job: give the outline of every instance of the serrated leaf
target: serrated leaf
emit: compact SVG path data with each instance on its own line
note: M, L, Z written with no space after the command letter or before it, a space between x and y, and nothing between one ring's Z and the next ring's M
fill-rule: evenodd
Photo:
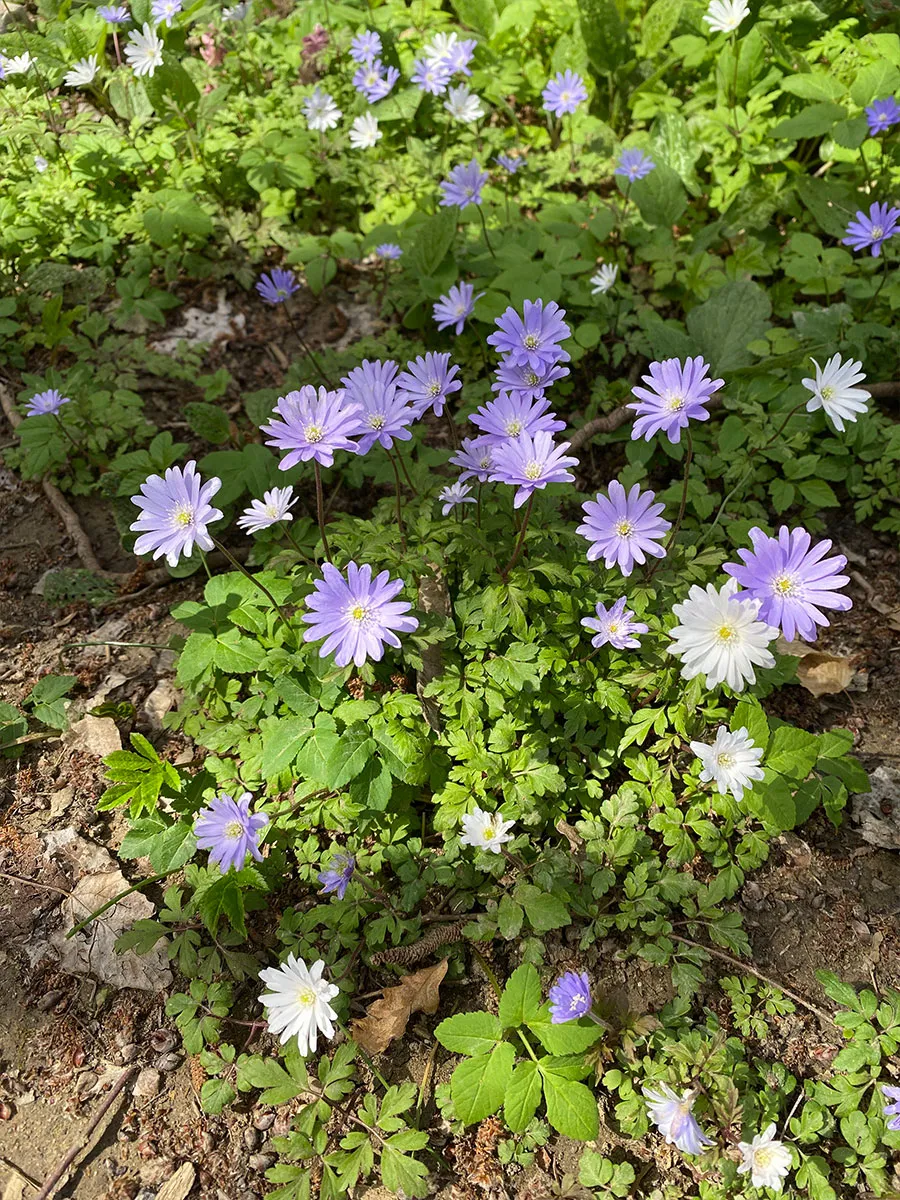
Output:
M573 1021L555 1024L550 1020L549 1004L544 1004L535 1017L527 1021L528 1028L537 1036L546 1050L553 1055L567 1055L580 1053L599 1040L603 1033L602 1027L594 1022Z
M548 1068L541 1062L541 1069L548 1120L552 1127L564 1135L583 1142L595 1140L599 1132L599 1114L597 1100L588 1087Z
M530 964L524 964L515 970L508 980L502 993L499 1005L499 1019L504 1028L518 1027L536 1016L541 1006L541 994L540 979L536 968Z
M541 1098L542 1082L536 1062L526 1060L515 1067L507 1089L504 1104L504 1115L507 1126L514 1132L522 1132L527 1128L534 1116Z
M457 1116L466 1124L472 1124L483 1120L497 1110L503 1102L512 1076L515 1053L512 1045L505 1041L495 1045L491 1053L464 1060L456 1069L451 1079L451 1095Z
M477 1056L488 1054L500 1040L502 1036L502 1028L499 1018L485 1012L473 1012L455 1015L441 1022L435 1030L435 1037L445 1048L455 1053Z

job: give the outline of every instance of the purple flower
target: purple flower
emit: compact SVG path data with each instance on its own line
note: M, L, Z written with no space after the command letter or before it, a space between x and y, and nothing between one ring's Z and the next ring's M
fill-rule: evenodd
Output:
M352 38L349 54L354 61L361 64L369 62L378 57L382 51L382 44L380 36L376 31L368 30Z
M181 0L153 0L151 8L151 15L156 22L169 21L181 11L182 5Z
M384 74L382 78L368 89L367 97L371 104L386 97L390 93L400 77L400 72L395 66L389 66L384 69Z
M343 900L348 886L354 875L356 865L354 856L337 853L331 858L329 866L318 874L317 878L322 885L322 893L326 894L334 892L339 900Z
M400 76L399 70L394 67L385 68L380 60L373 60L366 63L355 72L352 82L357 91L361 92L370 103L374 103L388 95Z
M490 477L492 481L505 483L517 488L513 506L517 509L528 500L536 489L543 489L548 483L571 482L575 477L565 468L578 465L578 459L564 454L570 443L563 443L558 447L554 445L552 435L544 431L538 431L533 438L524 433L520 436L494 448L493 453L494 468Z
M479 483L487 483L494 468L493 452L494 446L494 438L481 436L473 439L464 439L460 448L450 460L451 464L464 468L459 477L461 482L468 478L475 477Z
M627 178L630 183L644 178L655 168L656 163L637 148L629 148L622 151L613 174Z
M831 539L826 539L811 547L811 536L803 527L792 530L783 525L775 539L756 527L748 531L753 550L739 549L738 554L744 564L726 563L722 569L737 580L749 597L760 601L759 618L770 625L779 626L789 642L796 637L809 641L817 640L817 625L830 625L820 608L844 611L852 607L852 600L836 591L849 583L849 577L837 573L846 566L847 560L843 555L825 558L832 546Z
M542 95L545 110L559 118L566 114L573 114L581 103L587 100L588 94L582 77L568 69L563 72L558 72L554 78L550 80L544 89Z
M870 134L875 135L884 132L892 126L900 122L900 109L895 98L892 96L882 100L877 100L870 106L865 109L865 113L868 123Z
M99 6L96 13L107 23L115 25L127 23L130 18L128 10L124 5L117 6Z
M522 318L511 305L496 321L499 330L486 339L500 354L506 356L508 365L532 368L537 373L556 363L568 361L571 356L557 344L569 338L570 330L564 320L565 312L555 301L549 301L546 307L541 299L534 301L524 300L524 312Z
M405 393L398 394L397 364L389 359L384 362L365 360L360 366L354 369L341 381L345 386L348 400L359 408L355 433L359 438L359 453L364 454L377 442L389 451L395 439L407 441L413 436L408 428L417 415L409 404Z
M492 383L492 391L509 392L529 400L543 399L544 390L554 382L568 375L570 369L557 363L548 363L536 369L528 365L513 365L509 360L504 360L497 369L495 382Z
M900 1131L900 1088L888 1085L882 1085L881 1090L888 1101L883 1108L883 1114L885 1118L890 1118L887 1122L887 1128L891 1131Z
M237 520L236 524L248 534L254 534L270 528L274 525L293 520L293 515L289 510L296 503L298 498L294 498L292 486L281 488L275 488L265 491L262 500L254 499L249 506Z
M198 813L194 828L199 849L209 850L209 861L217 864L221 872L226 873L231 867L238 871L243 867L248 853L257 861L262 861L263 856L259 849L259 843L262 831L269 823L269 818L263 813L250 814L251 794L245 792L235 801L230 795L224 794L212 800L209 805Z
M478 42L474 39L457 39L454 33L452 44L440 61L453 73L462 73L467 76L471 76L472 72L469 66Z
M516 174L525 164L525 158L514 158L504 153L495 156L495 161L511 175Z
M276 305L284 302L299 290L299 285L292 270L277 268L268 273L263 273L255 286L257 291L263 300L271 304Z
M608 643L616 649L638 648L640 643L635 634L647 632L649 628L646 624L633 621L633 612L625 608L626 598L621 596L608 611L601 601L596 604L596 618L583 618L580 624L596 633L591 640L593 646L599 648Z
M463 282L451 287L446 295L441 296L433 307L433 314L439 332L453 325L456 336L461 334L467 318L473 314L475 302L483 296L484 292L475 295L473 285Z
M261 428L261 432L271 435L266 444L289 452L279 464L281 470L287 470L299 463L313 459L322 466L332 467L335 450L342 450L357 454L360 448L351 439L358 430L360 407L347 400L343 389L331 390L306 384L298 391L292 391L279 398L273 411L281 420L272 420Z
M671 523L660 515L665 507L663 503L654 504L655 493L651 491L641 492L640 484L634 484L627 494L621 483L614 479L609 485L607 497L597 493L596 500L585 502L582 507L586 519L576 530L591 543L586 555L589 561L594 561L603 556L607 569L616 564L623 575L630 576L635 563L644 564L648 554L658 558L664 557L665 551L658 542L671 527Z
M557 419L553 411L548 412L550 401L542 399L531 402L520 393L504 393L496 399L483 404L468 418L497 446L510 439L525 435L532 436L542 431L552 434L565 429L565 422Z
M330 38L327 30L317 23L309 34L302 36L301 60L306 63L311 62L328 46Z
M428 94L436 95L443 94L448 87L452 74L448 67L442 62L420 59L415 62L411 81Z
M62 396L58 389L50 389L44 392L36 393L26 402L28 406L26 410L28 416L56 414L63 405L71 402L71 398Z
M701 1154L706 1147L716 1144L704 1134L691 1111L697 1092L690 1091L679 1097L668 1084L659 1084L659 1091L644 1088L644 1095L649 1117L664 1136L667 1143L673 1144L685 1154Z
M383 259L394 260L398 259L402 256L403 252L400 246L394 243L382 243L375 247L375 254Z
M856 250L862 250L871 246L871 252L874 257L880 256L882 243L896 233L900 216L900 209L876 202L871 205L868 218L862 211L857 211L856 218L848 224L846 237L842 238L842 244L849 245Z
M153 551L153 560L165 555L169 566L176 566L180 556L191 557L195 542L202 551L212 550L214 543L207 530L207 525L222 518L223 513L208 503L221 487L221 479L214 477L204 484L196 469L196 461L190 460L182 471L178 466L167 469L164 477L152 474L141 486L141 495L131 497L132 501L142 512L129 529L140 534L133 549L138 556Z
M371 567L350 562L347 568L347 578L330 563L323 564L323 578L315 582L315 590L307 599L307 606L314 611L303 615L303 620L313 627L304 632L304 641L326 640L320 650L321 658L334 653L337 666L345 667L352 661L360 668L368 658L380 661L384 652L384 643L396 648L401 645L395 631L412 633L419 625L417 618L407 615L411 605L407 602L392 599L403 589L403 580L389 580L389 572L383 571L373 581Z
M461 389L462 382L455 378L459 370L458 366L450 363L450 353L428 353L407 364L407 370L397 378L397 390L406 397L406 402L412 407L416 419L420 418L431 408L438 417L442 415L450 394Z
M476 160L472 159L468 164L459 165L451 170L448 179L443 181L439 185L443 192L443 197L440 202L441 206L458 206L461 210L471 204L480 204L482 200L481 190L488 180L488 174L481 171Z
M640 401L627 406L639 414L632 430L632 439L643 437L648 441L659 431L665 431L671 443L679 443L682 429L687 427L691 418L704 421L710 417L705 405L713 393L723 386L724 380L707 378L709 367L702 357L686 358L683 366L679 359L672 358L650 363L649 374L641 378L651 391L643 387L633 387L632 392Z
M453 508L460 504L471 503L476 503L476 498L470 494L470 486L458 481L453 484L442 488L438 496L438 500L442 505L442 515L447 516Z
M551 1024L559 1024L578 1019L590 1012L592 1004L589 979L586 973L570 971L559 978L549 992Z

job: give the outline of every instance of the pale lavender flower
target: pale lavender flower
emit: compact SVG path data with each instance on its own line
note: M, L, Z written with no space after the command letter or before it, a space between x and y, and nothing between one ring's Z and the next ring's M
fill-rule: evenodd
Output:
M123 5L117 6L99 6L96 13L105 21L110 24L117 25L126 23L131 19L127 8Z
M645 178L655 167L656 163L637 148L623 149L614 172L615 176L622 176L633 182Z
M58 389L48 389L50 390L34 394L27 402L26 412L28 416L46 415L55 414L60 410L62 406L71 402L71 398L62 396Z
M545 389L553 383L569 374L569 368L552 362L536 368L526 365L517 366L505 359L496 370L495 380L492 384L492 391L509 392L529 400L543 399Z
M575 112L580 104L587 100L588 94L582 76L568 69L563 72L559 72L551 79L543 90L542 97L545 110L559 118Z
M339 900L343 900L348 886L354 875L356 867L355 857L341 853L336 853L331 859L327 868L318 874L317 878L322 885L322 894L335 893Z
M382 259L393 260L397 260L402 256L403 252L401 247L394 243L382 243L375 247L375 254Z
M661 1083L658 1091L644 1088L644 1095L649 1117L664 1136L667 1143L673 1144L685 1154L700 1154L708 1147L715 1144L713 1140L704 1135L691 1110L698 1093L693 1089L680 1098L667 1084Z
M269 823L269 818L263 813L250 814L252 795L245 792L236 800L226 794L217 797L198 813L194 827L198 848L209 851L209 862L216 863L223 874L231 868L239 870L244 866L248 853L257 861L262 861L263 856L258 846L262 832Z
M881 1085L881 1089L888 1102L883 1107L883 1115L887 1119L887 1128L891 1131L900 1131L900 1087Z
M550 409L550 401L543 399L530 401L521 393L509 391L479 407L469 418L496 446L526 434L531 437L542 431L552 434L565 429L565 422L558 419Z
M445 92L453 75L446 65L440 62L429 62L423 58L415 62L411 81L427 94L439 95Z
M289 511L298 500L293 495L293 488L289 486L284 488L275 488L264 492L263 499L255 499L237 520L236 524L248 534L258 533L276 524L293 520L293 514Z
M892 96L882 100L877 100L871 105L865 109L865 113L870 132L873 136L884 132L895 124L900 123L900 109L895 98Z
M855 219L848 224L846 234L841 243L847 245L858 251L871 247L871 253L874 258L880 256L882 244L897 232L900 215L900 208L892 207L875 201L870 207L868 216L861 211L857 211Z
M682 429L687 428L690 419L705 421L709 419L709 414L705 407L711 395L723 386L724 379L708 379L709 366L701 356L686 359L683 366L679 359L671 358L649 364L649 374L641 377L647 387L632 387L632 393L638 398L638 402L627 405L639 415L632 429L632 439L645 438L648 442L657 432L665 431L671 443L679 443Z
M311 93L304 98L301 104L308 126L311 130L323 133L328 130L336 127L342 114L331 95L323 91L317 85Z
M380 662L386 644L398 649L400 642L395 633L413 632L419 625L417 618L409 615L410 603L393 599L404 587L402 580L390 580L388 571L383 571L373 580L370 565L359 566L354 562L349 562L346 577L330 562L322 566L323 578L315 582L315 590L307 599L307 606L314 611L303 615L303 620L313 627L304 632L304 641L325 640L319 652L322 658L334 653L337 666L345 667L352 661L360 668L368 658Z
M371 61L380 56L382 52L382 42L379 34L372 30L368 30L355 36L352 41L349 52L350 56L355 62L363 64Z
M464 468L460 475L460 482L473 477L480 483L488 482L494 467L493 455L494 441L491 437L480 436L472 439L463 439L460 449L451 457L450 462L454 465Z
M540 299L536 301L525 300L521 317L511 305L495 322L499 330L486 339L500 354L506 356L508 365L532 368L537 373L556 363L568 361L571 356L558 344L570 337L570 329L564 320L565 310L552 300L546 304Z
M560 1024L579 1019L589 1013L592 1006L592 1002L589 978L586 973L570 971L561 976L549 991L550 1011L551 1024Z
M407 364L407 369L397 378L397 388L412 408L416 419L420 418L431 408L438 417L443 414L445 404L451 394L461 389L463 383L456 378L460 368L455 364L451 364L449 353L429 353Z
M255 288L263 300L272 305L282 304L299 290L299 284L293 271L285 268L278 268L262 273L256 284Z
M221 479L214 477L204 484L196 469L196 461L190 460L182 471L178 466L167 469L164 477L152 474L141 486L141 495L131 497L132 501L142 512L129 530L140 534L133 549L138 556L153 551L153 559L165 556L169 565L175 567L181 556L191 557L195 542L202 551L212 551L214 542L207 529L207 525L224 517L221 511L212 507L209 502L221 487Z
M438 496L438 500L442 505L442 515L447 516L456 505L468 503L476 503L476 498L470 494L470 486L458 481L453 484L442 488Z
M363 94L370 103L374 103L388 95L400 76L400 72L394 67L385 68L380 60L375 60L362 65L354 75L352 82L357 91Z
M471 76L472 72L469 65L474 55L477 44L476 39L458 39L450 49L444 60L445 64L455 73L461 73L467 76Z
M512 507L518 508L531 498L535 490L542 489L549 483L572 482L575 477L565 468L579 464L577 458L564 455L570 443L555 445L551 434L540 430L533 438L525 434L494 447L492 481L504 483L517 488Z
M278 398L273 415L282 419L272 420L261 428L261 432L270 435L266 444L289 452L279 464L281 470L287 470L299 463L313 459L323 467L333 466L334 454L338 449L358 454L359 448L353 438L357 432L361 411L358 405L350 401L343 389L330 391L323 387L306 386Z
M461 210L471 204L480 204L482 200L481 190L488 181L488 174L481 171L476 160L472 159L468 164L461 164L452 169L447 180L440 181L440 187L444 195L440 201L440 206L458 206Z
M495 156L495 161L505 170L511 175L516 174L525 164L525 158L514 158L504 153L501 153Z
M582 618L581 625L596 632L591 642L597 649L608 643L618 650L639 648L640 643L635 634L647 633L648 625L633 620L634 613L626 608L626 598L621 596L609 610L601 601L596 604L596 617Z
M484 292L475 295L473 285L463 282L451 287L446 295L441 296L433 307L433 315L439 331L455 325L454 331L456 335L462 334L467 318L473 314L475 302L483 296Z
M367 97L370 103L374 103L388 96L400 77L400 72L394 65L383 68L384 74L378 81L369 87Z
M407 441L413 437L408 427L415 419L415 412L408 402L406 394L398 392L397 374L398 366L392 360L380 361L364 360L360 366L355 368L341 381L345 387L348 400L359 408L355 433L359 438L359 452L364 455L376 442L389 451L395 439Z
M608 497L598 493L595 500L585 502L582 507L586 520L575 530L591 543L586 555L589 561L594 561L603 556L606 568L617 566L624 576L630 575L636 563L643 565L648 554L660 559L666 554L659 542L671 527L671 523L661 516L665 507L663 503L655 503L655 493L651 491L642 492L639 484L634 484L627 494L621 483L614 479L609 485Z
M154 20L158 22L166 21L168 22L182 10L182 0L153 0L151 10L151 14Z

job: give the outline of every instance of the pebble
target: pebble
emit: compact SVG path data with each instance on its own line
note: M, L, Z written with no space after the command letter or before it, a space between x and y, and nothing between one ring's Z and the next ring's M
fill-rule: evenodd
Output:
M258 1148L260 1140L259 1135L255 1129L248 1128L243 1131L243 1143L247 1151L254 1151Z
M162 1072L167 1073L175 1071L183 1060L182 1056L176 1053L167 1053L160 1056L156 1061L156 1069Z
M155 1098L161 1090L162 1084L162 1078L159 1071L153 1068L145 1068L139 1073L134 1086L133 1095L138 1098Z
M173 1049L176 1040L174 1035L167 1029L161 1028L154 1031L150 1037L150 1044L154 1052L158 1054L165 1054Z
M271 1128L275 1121L277 1115L273 1112L263 1113L256 1117L253 1123L255 1128L260 1131L265 1131Z
M276 1155L266 1153L252 1154L248 1160L248 1166L255 1171L262 1172L268 1169L274 1165L276 1161Z

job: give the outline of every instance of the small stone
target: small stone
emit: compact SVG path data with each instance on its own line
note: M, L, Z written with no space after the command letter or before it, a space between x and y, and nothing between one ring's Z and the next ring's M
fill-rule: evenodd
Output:
M250 1152L254 1151L258 1148L260 1140L259 1135L256 1130L251 1127L243 1130L243 1143L246 1150Z
M276 1155L267 1153L252 1154L248 1159L248 1166L255 1171L260 1172L267 1170L275 1164L276 1160Z
M88 715L73 724L63 736L64 743L71 749L102 758L114 752L122 749L121 737L115 721L109 717L97 717Z
M274 1124L276 1116L275 1112L262 1113L256 1117L253 1124L256 1129L260 1131L267 1131Z
M73 801L75 796L74 789L70 786L66 786L51 794L50 799L50 819L54 820L60 817L69 807Z
M156 1067L160 1072L168 1073L176 1070L183 1060L181 1055L172 1052L161 1055L156 1062Z
M176 1040L174 1035L167 1029L162 1028L154 1031L150 1037L150 1045L153 1051L158 1054L165 1054L173 1049Z
M151 730L158 731L163 730L163 717L177 705L180 693L169 679L163 679L158 682L156 686L147 697L139 713Z
M144 1068L139 1074L134 1085L133 1094L136 1098L150 1099L158 1095L162 1087L162 1078L159 1071L153 1068Z

